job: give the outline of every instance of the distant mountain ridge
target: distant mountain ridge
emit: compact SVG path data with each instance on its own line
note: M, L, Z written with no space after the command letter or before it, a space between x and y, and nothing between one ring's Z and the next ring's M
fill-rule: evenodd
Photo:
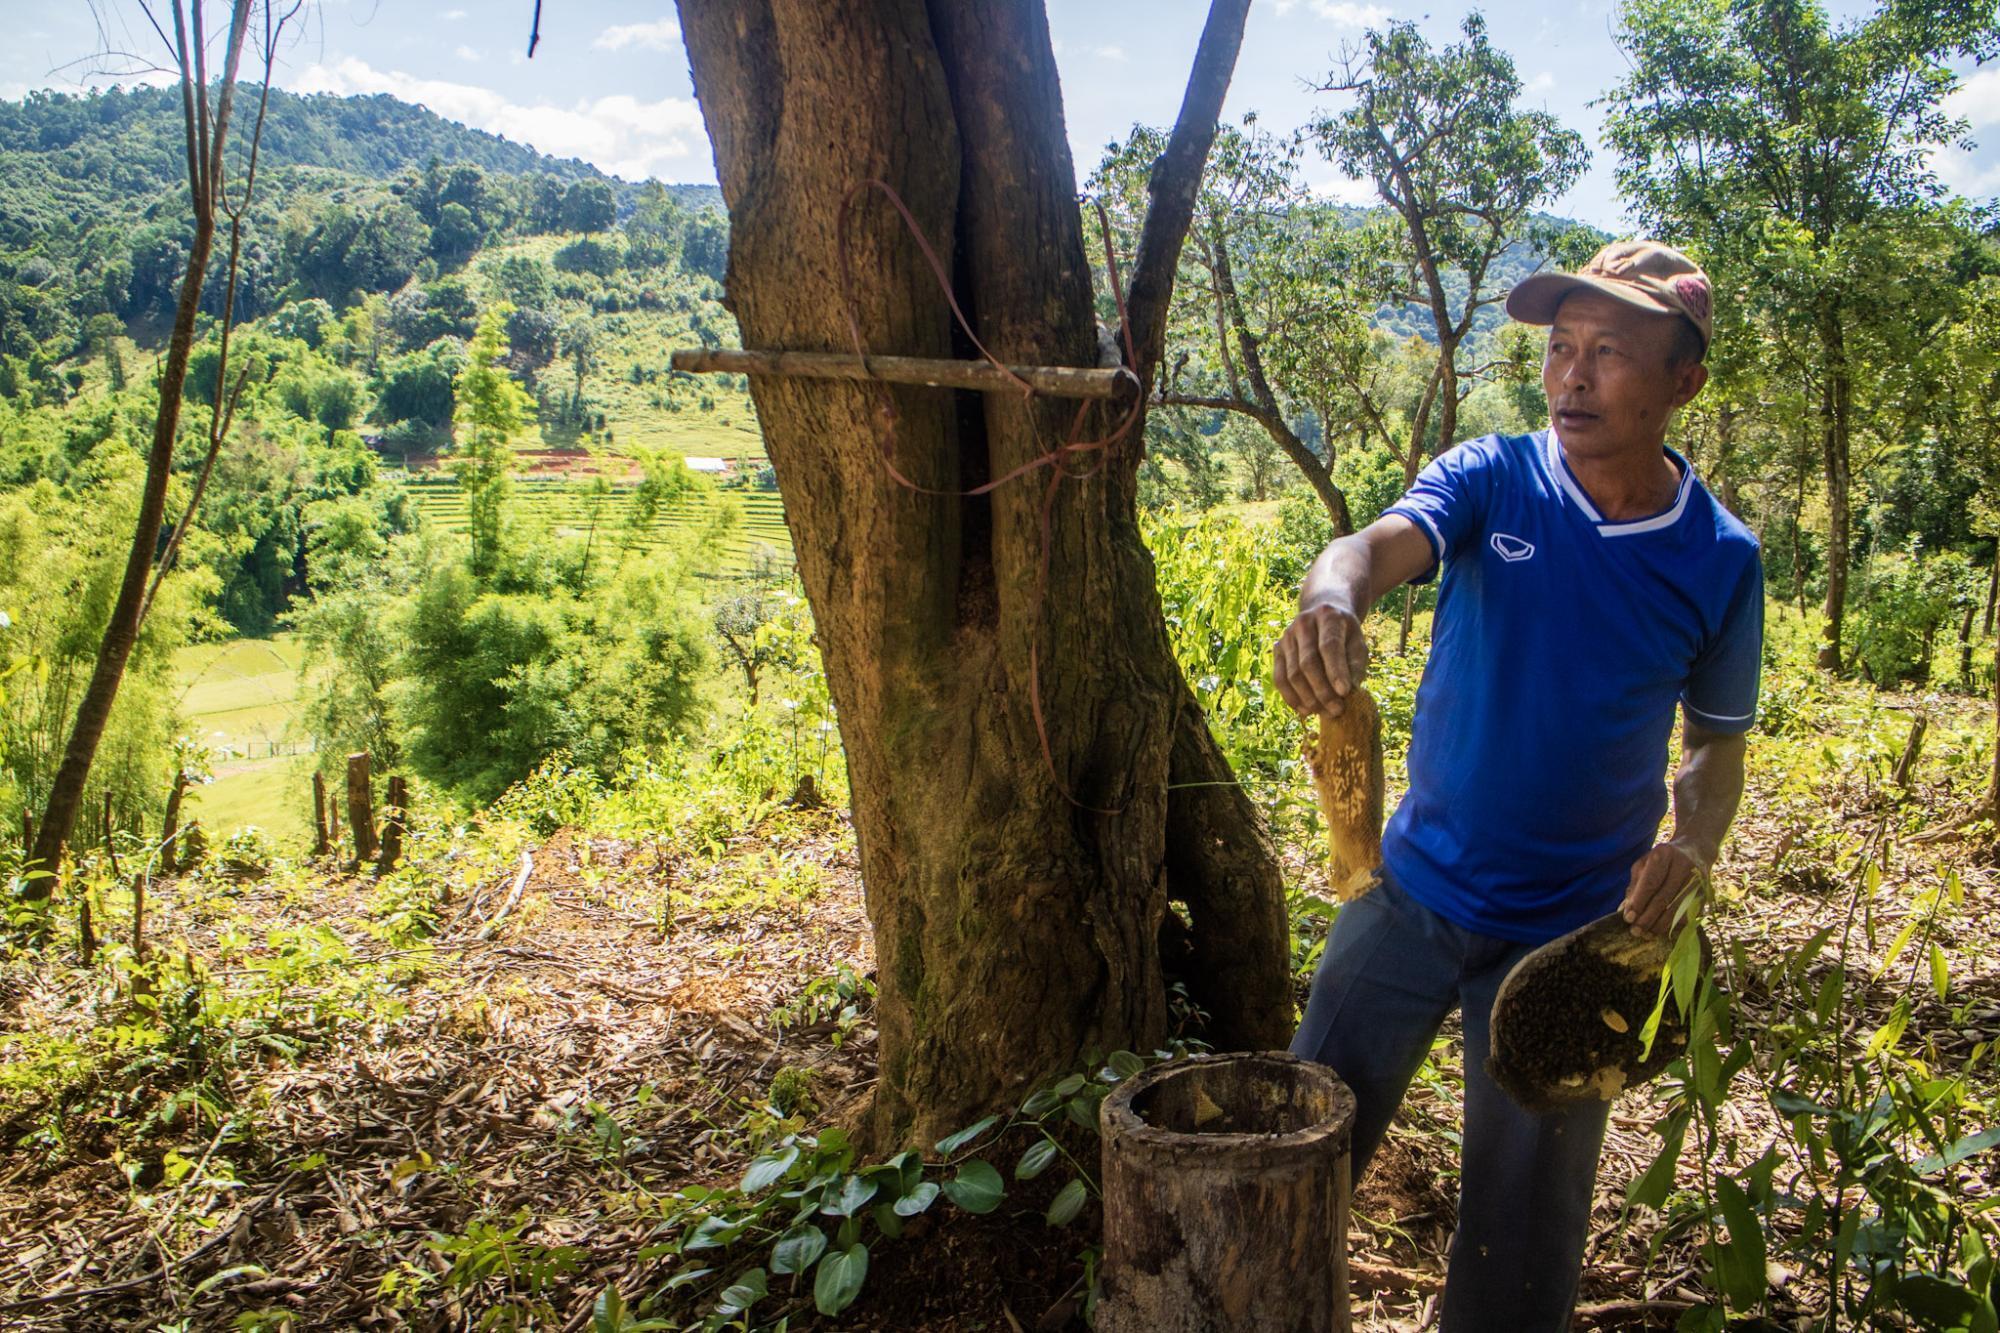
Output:
M623 211L633 205L642 184L615 178L578 159L555 157L482 130L470 128L390 95L296 94L272 88L259 160L269 166L318 168L376 180L391 180L436 158L448 166L473 165L493 174L545 174L565 181L602 180L613 186ZM87 197L178 190L185 182L179 91L169 88L114 89L83 94L36 91L17 101L0 101L0 168L11 185L34 183L77 204ZM720 191L713 185L667 183L666 192L684 209L721 208ZM248 118L255 110L256 85L240 87L233 141L246 146ZM0 195L0 233L15 232L8 199L19 190Z

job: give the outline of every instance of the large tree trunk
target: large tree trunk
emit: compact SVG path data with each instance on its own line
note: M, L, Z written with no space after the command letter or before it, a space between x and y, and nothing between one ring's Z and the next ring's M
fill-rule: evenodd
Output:
M1816 663L1820 668L1838 673L1842 666L1843 623L1849 571L1851 471L1850 459L1851 379L1846 362L1843 331L1836 311L1829 311L1821 320L1821 338L1826 361L1821 407L1821 421L1829 519L1826 591L1822 640Z
M752 389L812 606L850 768L855 824L879 963L880 1078L871 1130L879 1143L926 1142L1049 1073L1118 1047L1149 1049L1167 1030L1167 981L1157 941L1171 900L1185 902L1194 920L1189 990L1216 1018L1209 1038L1223 1046L1275 1046L1290 1032L1282 893L1271 847L1247 798L1229 779L1172 656L1134 508L1138 426L1095 478L1062 482L1050 512L1047 589L1038 592L1046 469L978 498L921 494L894 483L879 457L878 404L892 401L895 465L923 487L966 490L1036 457L1068 431L1075 403L753 376ZM1046 19L1038 4L942 0L832 6L810 0L680 0L683 27L732 225L727 291L747 348L848 351L836 226L848 190L870 177L892 184L954 273L954 288L986 345L1001 361L1086 366L1098 353L1090 280ZM963 355L935 280L889 204L872 190L856 199L850 230L856 318L869 351L923 356ZM1157 356L1165 294L1136 272L1131 298L1143 380ZM1030 655L1037 645L1048 758L1032 710ZM1233 0L1235 36L1224 35L1232 65L1245 6Z

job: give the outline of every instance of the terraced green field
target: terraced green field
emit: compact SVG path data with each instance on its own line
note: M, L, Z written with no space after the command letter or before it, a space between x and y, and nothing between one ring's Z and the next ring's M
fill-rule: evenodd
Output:
M706 523L717 508L733 509L737 518L719 547L723 570L747 569L763 554L789 566L793 548L776 491L712 489L664 510L632 545L637 551L656 551L668 544L675 530ZM516 476L510 504L518 516L546 527L559 538L582 540L593 530L608 554L625 544L634 488L631 484L614 484L610 496L593 496L585 482L563 477ZM467 525L466 499L455 478L445 472L421 472L404 477L426 523L447 532L463 532Z
M191 808L217 842L245 825L257 825L287 846L307 838L306 796L310 758L302 756L309 742L297 713L300 651L295 641L283 636L267 640L242 639L185 648L176 655L176 668L183 686L179 707L191 733L210 749L213 779L190 793Z

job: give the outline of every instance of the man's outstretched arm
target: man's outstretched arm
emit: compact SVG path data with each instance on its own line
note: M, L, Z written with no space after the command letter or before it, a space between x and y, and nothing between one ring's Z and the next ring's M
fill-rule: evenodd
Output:
M1674 831L1670 838L1656 845L1634 865L1621 914L1644 934L1661 935L1670 931L1679 901L1712 870L1741 799L1745 783L1746 735L1709 731L1684 714L1681 761L1673 786Z
M1357 533L1334 540L1313 563L1302 582L1299 613L1274 648L1274 676L1281 698L1301 715L1322 712L1338 717L1348 693L1366 674L1368 650L1360 625L1381 595L1424 572L1435 560L1431 543L1414 522L1400 514L1388 514Z

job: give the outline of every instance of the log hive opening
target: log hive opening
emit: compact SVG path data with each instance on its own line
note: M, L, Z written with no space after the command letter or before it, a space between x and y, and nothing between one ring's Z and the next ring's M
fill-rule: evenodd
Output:
M1331 1070L1285 1052L1198 1056L1165 1064L1127 1081L1106 1098L1101 1113L1105 1217L1104 1286L1097 1326L1103 1333L1221 1333L1225 1330L1316 1333L1350 1329L1345 1252L1350 1196L1350 1144L1355 1105L1352 1094Z

